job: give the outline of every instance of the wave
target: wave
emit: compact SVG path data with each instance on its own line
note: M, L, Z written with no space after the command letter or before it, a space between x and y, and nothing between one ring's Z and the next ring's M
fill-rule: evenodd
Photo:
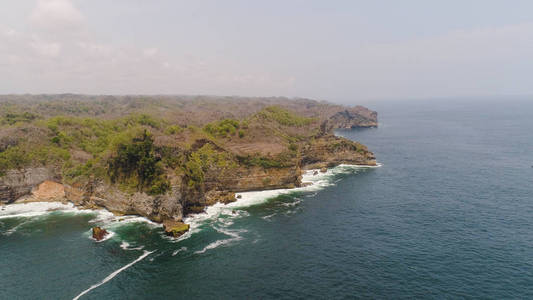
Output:
M301 199L297 199L297 200L293 202L289 202L283 203L280 205L287 207L293 207L301 203L302 201Z
M245 230L240 230L234 231L224 230L219 228L215 228L217 231L226 235L231 236L231 238L227 239L218 240L209 244L201 250L193 252L196 254L202 254L209 250L214 249L220 246L232 243L233 242L238 241L243 239L239 234L239 233L246 232Z
M89 221L89 223L98 223L107 228L111 228L125 224L142 222L154 227L159 227L163 225L151 221L144 217L132 215L122 216L118 216L105 209L96 209L98 210L78 208L71 203L51 202L32 202L30 203L18 203L2 206L0 213L0 219L13 218L29 218L41 216L56 212L79 214L95 214L97 217Z
M154 222L144 217L133 215L118 216L104 209L94 210L92 212L97 214L97 217L89 221L89 223L94 223L101 224L104 226L112 228L124 225L124 224L137 223L145 223L153 227L162 227L162 225Z
M187 251L188 250L187 247L181 247L181 248L174 251L173 250L172 256L174 256L183 251Z
M7 236L8 236L12 234L17 231L20 227L27 224L31 222L31 220L29 220L27 221L21 222L21 223L6 231L1 234Z
M278 213L275 213L261 217L262 219L267 220L271 218L277 214Z
M32 217L44 215L55 211L72 212L78 211L72 203L65 204L58 202L32 202L30 203L19 203L11 204L3 206L0 212L0 219L9 218Z
M145 247L143 246L135 247L131 248L129 243L125 241L122 241L121 245L119 246L124 250L141 250Z
M115 271L106 277L101 281L98 283L93 285L87 289L80 293L80 294L73 298L73 300L77 300L78 299L92 290L104 284L112 279L117 275L123 271L127 269L136 263L140 261L155 251L147 251L145 250L143 254L135 260L132 262L126 265Z

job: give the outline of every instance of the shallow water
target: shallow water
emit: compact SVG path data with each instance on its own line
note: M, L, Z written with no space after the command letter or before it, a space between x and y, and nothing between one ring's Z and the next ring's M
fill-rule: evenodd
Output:
M443 102L404 102L376 103L372 107L380 112L380 128L339 131L339 135L359 140L375 152L382 168L339 167L323 175L307 177L316 183L311 187L294 191L266 192L245 194L239 203L208 208L208 213L188 219L194 228L178 241L165 237L160 226L144 222L141 218L118 218L104 212L78 211L74 209L42 213L46 208L17 211L18 217L8 216L6 211L0 212L0 299L71 299L87 291L79 299L232 298L443 298L533 298L533 104L526 100L503 100L481 103ZM90 238L90 227L101 224L115 234L107 240L97 243Z

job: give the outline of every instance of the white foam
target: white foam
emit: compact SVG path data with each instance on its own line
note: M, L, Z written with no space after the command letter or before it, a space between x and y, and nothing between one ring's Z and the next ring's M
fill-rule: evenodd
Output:
M214 249L220 246L224 245L229 244L236 241L242 240L242 237L238 234L246 231L242 230L234 231L232 231L215 228L217 231L229 236L231 236L231 238L226 239L218 240L209 244L202 249L203 250L195 251L195 254L200 254L204 253L209 250Z
M126 265L115 271L106 277L100 282L90 287L75 297L74 296L73 300L77 300L78 299L92 290L104 284L112 279L121 272L125 270L146 257L155 251L147 251L145 250L143 254L135 260L132 262Z
M97 213L97 217L89 222L92 223L96 223L105 225L107 227L114 228L120 226L124 224L133 223L145 223L151 226L156 227L160 227L163 225L153 222L146 218L139 216L134 215L118 216L104 209L99 210L94 210L93 212Z
M300 199L295 200L297 201L292 202L282 203L283 206L288 207L293 207L297 205L303 201Z
M96 214L96 218L88 222L96 223L105 225L112 228L123 224L139 222L148 224L154 227L158 227L163 225L151 221L144 217L133 215L117 216L105 209L91 210L93 209L84 209L76 207L70 202L65 204L58 202L32 202L28 203L19 203L9 204L1 207L0 212L0 219L9 218L27 217L27 218L45 215L57 211L72 213L92 214Z
M32 202L30 203L18 203L2 206L2 209L0 211L0 219L8 218L27 217L32 217L44 215L50 213L54 211L75 212L77 210L72 203L65 204L58 202Z
M99 240L94 239L92 236L92 234L89 234L90 239L91 239L97 242L98 243L103 242L110 239L111 238L115 235L115 233L109 230L107 230L107 233L103 239ZM90 230L89 232L91 232Z
M271 218L272 217L276 215L276 213L271 214L266 216L261 217L266 220Z
M135 247L131 248L129 243L125 241L122 241L121 245L119 246L124 250L141 250L145 247L143 246Z
M172 256L174 256L183 251L187 251L187 247L182 247L179 249L175 250L172 254Z

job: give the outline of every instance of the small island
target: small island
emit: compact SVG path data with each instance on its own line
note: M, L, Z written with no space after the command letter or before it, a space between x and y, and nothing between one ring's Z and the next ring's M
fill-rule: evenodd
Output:
M178 236L189 228L181 221L187 214L202 212L206 206L219 202L228 203L236 200L235 193L246 191L300 187L303 170L329 168L341 164L376 165L375 156L364 145L333 135L336 128L377 127L377 113L360 106L348 107L306 99L196 96L95 96L65 94L61 95L0 95L0 204L22 203L37 201L53 201L70 202L81 208L104 208L116 214L136 214L164 224L169 235Z

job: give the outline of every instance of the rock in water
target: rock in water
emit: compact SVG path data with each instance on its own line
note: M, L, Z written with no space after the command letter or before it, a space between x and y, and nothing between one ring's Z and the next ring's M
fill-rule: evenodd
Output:
M92 236L96 241L100 241L105 238L108 234L108 232L104 229L101 228L97 226L92 228Z
M322 173L326 173L327 172L327 168L325 167L324 167L320 169L321 174Z
M313 176L318 175L318 171L314 171L313 174Z
M166 220L164 221L163 222L163 226L166 234L170 236L177 237L181 236L182 235L189 230L189 224L186 224L182 222L173 220Z

